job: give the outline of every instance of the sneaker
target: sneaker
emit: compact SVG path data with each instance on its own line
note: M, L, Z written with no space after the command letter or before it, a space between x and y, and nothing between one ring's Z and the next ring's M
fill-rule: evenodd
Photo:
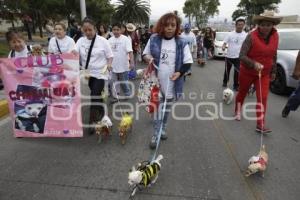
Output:
M235 118L236 121L241 121L241 114L240 113L236 113Z
M161 135L161 140L166 140L168 137L166 132L164 130Z
M272 131L272 130L268 128L264 128L257 126L256 128L256 132L264 134L271 133Z
M118 99L117 98L113 98L110 100L110 104L113 104L118 102Z
M285 118L289 115L290 111L290 110L286 105L282 111L282 117Z
M149 147L150 145L150 149L155 149L157 145L157 137L156 136L152 136L150 143Z

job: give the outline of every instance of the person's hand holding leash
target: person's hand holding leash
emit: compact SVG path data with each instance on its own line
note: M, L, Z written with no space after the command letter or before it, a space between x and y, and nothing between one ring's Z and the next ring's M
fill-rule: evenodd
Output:
M257 71L262 71L264 67L261 63L256 62L254 66L254 69Z
M175 72L175 74L174 72L170 78L173 82L174 81L178 79L180 77L181 73L179 72Z

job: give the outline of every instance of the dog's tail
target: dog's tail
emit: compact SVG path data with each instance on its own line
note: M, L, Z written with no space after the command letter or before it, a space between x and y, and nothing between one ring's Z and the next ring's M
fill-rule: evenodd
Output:
M163 159L163 155L160 154L160 156L159 154L155 161L159 162L161 162L159 161Z

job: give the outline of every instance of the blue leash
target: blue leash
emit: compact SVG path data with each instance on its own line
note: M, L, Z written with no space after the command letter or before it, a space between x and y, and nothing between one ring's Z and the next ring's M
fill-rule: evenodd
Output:
M151 164L155 159L156 158L159 147L160 142L162 133L163 125L163 120L165 115L167 102L167 97L165 94L165 97L163 107L163 111L161 119L159 119L161 123L160 125L160 129L158 134L157 137L155 152L154 153L151 160L150 161ZM168 93L170 80L169 78L167 84L166 94ZM158 71L158 67L153 64L153 65ZM158 113L158 117L159 115L161 113Z

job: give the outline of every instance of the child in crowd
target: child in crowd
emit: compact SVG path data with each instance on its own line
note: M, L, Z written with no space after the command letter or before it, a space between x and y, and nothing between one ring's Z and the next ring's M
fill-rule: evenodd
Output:
M128 37L125 36L121 34L121 24L116 23L112 27L113 36L108 40L110 44L113 54L114 58L112 64L112 77L114 86L112 89L115 98L119 95L120 91L119 90L119 86L121 85L123 91L126 99L130 96L130 89L128 83L128 70L134 67L133 54L132 46L131 42ZM128 57L129 57L130 63L129 65ZM121 81L121 84L118 83L118 81Z

